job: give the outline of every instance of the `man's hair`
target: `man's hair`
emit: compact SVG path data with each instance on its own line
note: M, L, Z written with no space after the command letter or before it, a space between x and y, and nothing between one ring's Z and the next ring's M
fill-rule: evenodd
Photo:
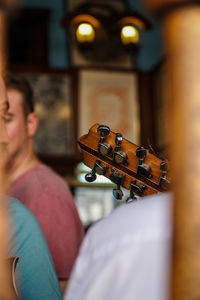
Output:
M33 90L30 84L29 83L22 75L10 73L7 73L5 77L6 88L9 89L14 89L21 93L23 97L23 105L24 113L25 117L30 113L34 111L34 99Z

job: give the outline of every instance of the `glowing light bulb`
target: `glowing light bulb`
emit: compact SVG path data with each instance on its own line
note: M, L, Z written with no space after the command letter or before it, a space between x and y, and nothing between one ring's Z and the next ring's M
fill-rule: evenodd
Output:
M93 42L95 38L95 31L92 25L88 23L82 23L78 25L76 32L76 37L78 41L78 42L82 43L87 42Z
M122 43L126 45L129 44L135 44L139 42L139 32L136 27L135 27L131 25L128 25L124 26L121 30L121 37Z

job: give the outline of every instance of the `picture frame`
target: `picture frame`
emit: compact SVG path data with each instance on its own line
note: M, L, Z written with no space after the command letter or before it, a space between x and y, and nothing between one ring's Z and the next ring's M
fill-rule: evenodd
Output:
M112 131L122 133L125 138L130 140L136 144L140 144L141 137L140 118L139 87L139 76L137 71L131 70L100 69L88 68L83 68L78 70L78 135L80 136L87 133L91 126L96 123L100 124L108 125Z
M77 115L76 111L77 107L77 99L74 86L75 82L74 78L75 78L73 70L60 70L56 69L52 70L47 69L43 71L33 70L18 70L17 73L27 79L34 90L35 110L39 117L39 124L34 143L36 152L40 159L52 167L58 172L63 174L66 173L73 172L75 166L80 159L80 155L78 151L77 142Z

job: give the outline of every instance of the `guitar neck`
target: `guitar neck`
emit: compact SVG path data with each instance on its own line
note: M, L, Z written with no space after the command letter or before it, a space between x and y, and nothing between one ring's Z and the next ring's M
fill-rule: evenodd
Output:
M160 179L162 172L160 165L162 164L162 160L147 151L147 154L144 159L139 159L136 155L137 150L139 147L133 143L124 138L123 138L121 143L116 152L116 135L114 132L110 131L103 143L110 146L109 147L113 150L105 156L99 149L101 144L102 146L101 138L98 131L99 125L98 123L91 127L88 133L80 138L78 142L83 153L83 161L89 168L94 169L95 163L97 160L101 165L105 167L105 172L103 175L108 178L111 178L114 169L118 173L122 174L123 176L122 186L127 189L130 189L132 181L136 181L140 185L144 185L145 188L142 194L143 196L160 192L164 190L160 183ZM124 156L124 160L120 161L120 156L117 160L117 154ZM146 168L146 170L151 170L151 173L145 172L141 168ZM138 168L142 170L141 172L138 172ZM143 172L146 174L140 174Z

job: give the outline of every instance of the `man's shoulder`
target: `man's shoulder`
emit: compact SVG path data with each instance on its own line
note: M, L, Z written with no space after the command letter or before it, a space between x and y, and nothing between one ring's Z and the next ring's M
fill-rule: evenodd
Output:
M15 215L19 215L23 216L32 218L33 215L29 209L25 206L18 200L15 198L8 196L7 195L6 204L6 212L7 210L8 214Z
M171 212L171 195L166 194L144 197L140 200L122 205L114 210L112 214L97 223L89 229L81 248L80 254L76 262L71 281L68 288L67 299L93 299L93 295L98 295L97 299L149 299L161 299L162 292L162 287L167 285L167 281L169 261L171 234L170 224ZM165 270L165 276L159 276L163 274L163 270ZM158 285L158 277L160 281Z
M34 195L35 191L37 191L43 193L43 192L47 194L55 192L60 194L64 193L64 194L69 192L69 188L67 182L62 177L49 167L44 164L40 164L34 167L33 167L27 171L19 177L12 183L11 187L11 191L13 192L20 191L20 194L22 190L26 193L30 193L32 190ZM15 196L15 192L10 194Z
M25 241L29 241L32 246L35 241L39 240L43 242L43 235L42 235L40 226L38 222L32 212L15 198L8 197L6 200L6 209L8 217L8 224L11 229L9 232L8 241L8 245L9 251L13 252L14 254L19 251L22 251L19 249L25 249L24 246L29 244L30 243ZM15 243L17 244L13 244L13 241L17 242Z
M50 167L44 164L40 164L30 169L25 173L22 176L31 178L32 176L36 176L40 179L45 178L45 180L50 180L55 181L55 180L59 182L63 182L64 180L63 178Z
M157 238L171 235L171 205L172 207L171 195L167 193L162 194L144 197L139 200L135 202L124 204L117 208L107 217L96 223L89 231L89 236L93 238L91 239L94 244L101 244L107 241L117 239L115 240L119 240L127 235L132 237L135 239L141 237L144 239Z
M12 228L17 232L19 227L21 232L21 229L23 229L23 231L28 230L32 231L34 229L32 228L37 228L36 230L40 229L39 225L35 217L31 211L17 199L11 197L7 197L6 202L6 210L8 214L9 218L9 219L13 224ZM27 225L28 223L28 227Z
M37 220L31 211L16 199L14 198L8 197L6 205L6 209L8 216L8 224L11 229L9 232L8 241L8 248L10 253L15 254L23 253L27 248L31 253L31 247L35 247L35 242L38 246L41 251L47 251L47 246L40 226Z

